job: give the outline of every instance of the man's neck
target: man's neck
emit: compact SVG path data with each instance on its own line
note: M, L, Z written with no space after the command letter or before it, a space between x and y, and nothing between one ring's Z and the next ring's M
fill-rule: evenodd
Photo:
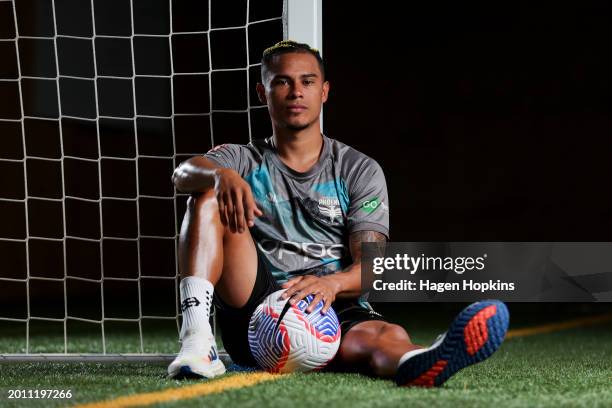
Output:
M294 131L287 129L274 129L274 134L272 138L273 143L282 161L291 168L299 172L306 172L317 162L321 153L323 145L323 138L321 134L319 124L315 123L307 128L299 131Z

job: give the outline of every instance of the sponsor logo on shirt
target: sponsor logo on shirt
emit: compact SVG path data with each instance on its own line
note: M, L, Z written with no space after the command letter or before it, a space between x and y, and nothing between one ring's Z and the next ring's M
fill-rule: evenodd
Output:
M331 258L335 260L344 258L347 253L347 248L342 244L327 244L308 242L303 242L283 241L267 239L263 239L256 243L260 250L267 254L273 254L277 259L281 260L286 256L292 257L296 256L303 256L303 261L305 262L310 259L314 259Z
M373 212L378 208L380 207L381 201L379 201L378 197L373 197L373 198L366 200L362 202L361 209L365 212L369 214Z
M370 214L379 208L383 211L388 212L389 208L384 202L379 200L378 197L375 197L364 201L361 206L361 209L368 214Z

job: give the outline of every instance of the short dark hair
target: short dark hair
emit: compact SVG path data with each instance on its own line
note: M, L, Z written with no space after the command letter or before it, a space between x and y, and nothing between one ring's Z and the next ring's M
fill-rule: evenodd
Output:
M324 64L318 49L312 48L308 44L295 42L290 40L284 40L264 50L261 62L261 68L262 82L264 81L264 77L266 72L269 68L273 58L277 55L280 55L290 53L307 53L313 55L316 59L318 63L323 79L325 79L325 75Z

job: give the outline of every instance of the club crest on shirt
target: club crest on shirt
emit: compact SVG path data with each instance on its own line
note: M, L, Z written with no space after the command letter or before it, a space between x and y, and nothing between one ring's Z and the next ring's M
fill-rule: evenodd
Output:
M318 200L318 209L321 214L328 217L330 223L334 223L339 216L340 218L342 214L339 201L337 198L331 198L323 197Z
M305 209L317 220L328 225L340 225L343 221L343 214L338 199L329 197L322 197L317 199L307 198L299 200Z

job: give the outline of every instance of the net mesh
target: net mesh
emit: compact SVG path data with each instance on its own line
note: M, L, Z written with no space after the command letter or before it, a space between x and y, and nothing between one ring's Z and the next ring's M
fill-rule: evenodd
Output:
M3 336L0 353L148 353L175 352L180 312L178 306L177 241L187 196L175 192L169 177L178 163L224 142L242 143L271 133L266 108L258 103L252 86L260 74L259 59L264 48L283 38L283 1L247 0L232 2L231 7L220 0L199 1L177 0L0 0L0 173L3 177L0 192L0 285L2 294L0 314Z

